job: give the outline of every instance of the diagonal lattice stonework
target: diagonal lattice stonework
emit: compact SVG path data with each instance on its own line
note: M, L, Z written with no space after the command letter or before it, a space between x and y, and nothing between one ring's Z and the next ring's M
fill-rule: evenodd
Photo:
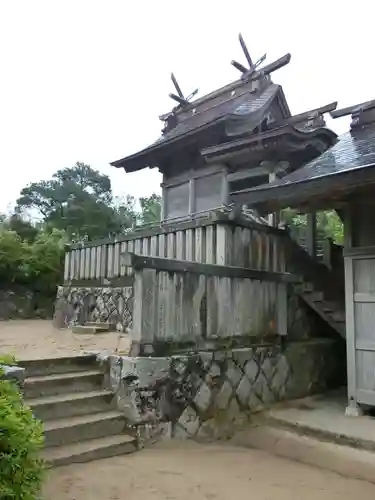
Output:
M133 287L87 287L61 286L58 287L55 311L55 319L59 324L54 325L62 328L92 322L108 323L116 326L119 331L125 331L132 328L133 294Z
M212 439L227 437L248 418L249 413L260 410L278 401L290 398L304 397L315 391L327 388L331 375L340 366L335 341L312 341L292 343L281 353L280 347L260 347L211 352L203 351L195 354L162 358L126 358L122 365L123 369L119 371L118 360L110 365L112 372L111 382L116 393L121 396L117 398L119 409L125 412L128 418L138 419L135 425L150 421L150 416L154 418L154 429L166 421L170 421L176 438ZM126 373L136 375L138 383L133 380L127 384L126 379L122 376Z

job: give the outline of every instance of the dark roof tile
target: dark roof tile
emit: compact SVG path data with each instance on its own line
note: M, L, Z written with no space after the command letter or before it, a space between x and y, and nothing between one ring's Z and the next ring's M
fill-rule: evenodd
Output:
M303 182L318 178L343 172L375 164L375 126L372 126L348 132L340 136L336 144L319 157L292 173L272 183L268 187L275 187L287 184Z

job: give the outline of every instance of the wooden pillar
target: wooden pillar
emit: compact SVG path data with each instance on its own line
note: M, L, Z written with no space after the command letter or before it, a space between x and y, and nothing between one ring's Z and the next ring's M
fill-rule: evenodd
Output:
M277 212L268 215L269 224L273 226L274 227L278 227L280 220L280 214ZM277 179L276 171L272 171L274 172L269 173L269 184Z
M189 181L189 207L188 212L189 210L189 215L193 214L195 211L195 179L193 178L192 177Z
M316 257L316 214L317 213L313 212L307 214L306 240L306 249L310 256L315 257Z
M347 416L360 416L363 412L358 404L356 395L357 389L356 344L356 337L354 313L354 285L353 256L344 256L345 276L345 302L346 324L346 342L347 364L347 380L348 402L346 413ZM352 249L353 221L353 210L349 208L345 210L344 221L344 251Z

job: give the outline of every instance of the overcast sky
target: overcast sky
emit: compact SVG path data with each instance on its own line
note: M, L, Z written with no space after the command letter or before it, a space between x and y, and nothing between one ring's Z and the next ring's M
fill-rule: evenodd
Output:
M270 0L257 2L246 0L134 1L124 0L0 0L0 213L10 207L22 187L30 182L48 178L58 169L74 165L75 161L82 161L110 175L116 194L148 195L159 190L160 176L154 169L127 175L110 167L109 162L137 151L158 138L162 125L157 117L174 106L168 95L172 88L169 76L173 69L185 94L198 87L202 95L237 78L239 73L229 64L232 58L244 62L237 36L241 30L254 60L266 52L268 63L290 51L292 55L291 63L273 75L273 81L282 84L292 111L297 113L338 99L340 107L375 98L373 54L373 19L369 0L350 2L331 0L307 2L292 0ZM329 124L337 132L345 131L348 125L344 122Z

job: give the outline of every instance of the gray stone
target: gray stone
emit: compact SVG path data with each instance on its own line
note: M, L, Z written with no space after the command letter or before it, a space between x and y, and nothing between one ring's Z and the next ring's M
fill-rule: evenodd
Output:
M233 387L237 386L242 376L242 374L241 370L237 367L232 360L229 360L228 363L227 368L226 375Z
M254 392L251 392L248 402L248 404L250 411L259 411L263 409L264 407L262 402L257 396Z
M99 322L108 323L114 326L121 325L121 331L126 331L131 328L132 324L133 296L132 298L133 287L87 287L59 286L57 293L55 311L55 325L61 327L70 327L87 322Z
M275 369L273 361L270 357L266 357L263 362L261 369L265 377L269 383L271 383Z
M131 379L136 379L139 387L142 388L147 388L153 386L158 381L168 378L170 367L170 358L164 357L138 357L116 356L110 356L109 361L110 359L111 380L118 382L119 376L122 380Z
M260 369L255 359L252 359L246 363L245 368L245 373L250 382L252 383L256 380L259 375Z
M198 416L194 410L189 406L184 410L184 411L178 421L178 424L184 428L189 436L193 436L197 433L200 423L199 417Z
M185 428L177 422L174 427L173 429L172 436L175 439L182 440L186 440L191 438L191 436L190 436Z
M252 355L253 351L252 348L240 348L236 349L232 349L232 357L234 361L239 367L243 369L247 362L252 359Z
M201 426L200 426L196 436L199 440L206 441L212 441L216 439L217 439L217 435L216 424L214 419L209 419L211 420L204 421Z
M228 355L227 351L221 350L214 352L214 360L217 361L221 361L225 359Z
M213 352L207 351L200 351L199 354L202 364L204 370L208 370L212 362L213 358Z
M233 391L231 384L227 381L225 381L215 399L214 403L216 408L220 410L225 410L228 406L229 401L232 395Z
M235 398L233 398L230 403L229 406L227 414L227 419L231 422L238 420L239 416L240 416L241 412L240 408Z
M252 388L252 385L249 380L246 376L243 376L237 388L236 393L239 400L242 405L242 406L246 407L248 404L248 402Z
M263 372L262 374L262 371L254 384L253 389L253 391L258 398L265 404L269 404L270 402L274 401L274 397L268 385L267 380Z
M198 409L202 413L206 411L210 405L211 401L211 391L207 385L207 384L203 382L198 391L194 399L194 402Z
M276 399L283 399L289 375L289 366L287 360L285 356L281 355L278 359L272 381L271 388L275 395Z
M218 377L221 375L221 371L219 366L215 363L213 363L208 373L209 377L213 378Z
M0 379L13 380L20 384L24 383L25 375L25 369L21 367L15 366L0 365Z

